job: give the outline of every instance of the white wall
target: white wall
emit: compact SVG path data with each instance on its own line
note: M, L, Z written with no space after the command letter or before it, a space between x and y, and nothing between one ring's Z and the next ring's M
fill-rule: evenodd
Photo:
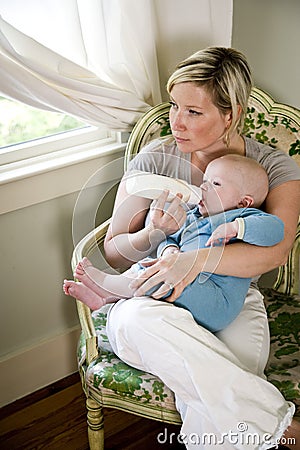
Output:
M110 217L117 183L122 174L123 162L123 145L122 150L68 167L26 178L0 186L0 216L1 244L0 249L1 275L0 352L0 406L16 399L77 371L76 350L79 333L79 323L74 299L65 296L62 290L63 278L73 278L70 263L74 244L98 224Z
M177 64L179 62L200 49L212 45L230 45L230 38L232 23L232 16L229 8L230 0L214 0L213 2L205 0L154 0L157 24L157 52L163 100L168 100L168 95L165 90L167 80ZM224 43L224 35L228 35L228 41ZM211 23L207 18L213 16Z
M300 0L234 0L233 32L232 45L245 53L252 67L256 85L267 91L280 102L300 108L300 52L299 48L300 40Z

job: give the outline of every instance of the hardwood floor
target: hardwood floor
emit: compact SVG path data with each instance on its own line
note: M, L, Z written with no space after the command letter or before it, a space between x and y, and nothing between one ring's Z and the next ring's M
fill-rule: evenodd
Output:
M78 373L67 378L0 409L0 450L37 450L41 449L58 450L89 450L88 446L85 401L85 397L82 391ZM105 409L105 450L165 450L170 449L177 450L183 450L185 446L178 444L176 437L180 428L176 426L171 426L111 409ZM173 432L173 444L167 443L163 445L156 440L160 432L161 442L167 432L168 440Z
M6 450L89 450L87 435L85 400L78 373L73 375L0 409L0 450ZM180 427L145 419L113 409L105 409L105 450L184 450L185 446L181 445L177 439ZM290 450L294 447L278 446L280 450Z

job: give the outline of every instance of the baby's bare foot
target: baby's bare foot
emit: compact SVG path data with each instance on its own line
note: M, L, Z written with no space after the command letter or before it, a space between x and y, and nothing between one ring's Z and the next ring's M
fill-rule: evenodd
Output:
M112 292L105 290L102 286L104 279L107 275L107 274L96 268L92 264L86 257L81 261L79 262L76 268L74 273L74 277L80 281L99 296L105 298L113 296ZM117 299L117 297L114 298Z
M75 282L71 280L64 280L63 286L63 290L65 294L73 297L87 305L90 309L95 310L99 309L106 304L105 299L98 295L82 283L80 282Z
M78 275L81 276L85 275L87 267L93 267L91 262L87 259L89 258L84 257L77 265L75 270L74 275Z

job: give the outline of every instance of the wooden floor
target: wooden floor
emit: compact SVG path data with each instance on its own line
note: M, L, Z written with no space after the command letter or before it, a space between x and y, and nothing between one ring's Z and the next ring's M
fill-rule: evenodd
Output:
M53 450L89 450L88 446L85 401L85 397L82 391L78 373L54 384L0 409L0 450L38 450L42 449ZM185 446L181 445L178 441L179 426L168 425L111 409L105 409L105 450L184 450ZM287 450L290 448L283 446L279 446L279 450Z
M52 450L88 450L85 402L85 397L82 391L78 375L76 374L37 392L0 409L0 450L16 450L20 449L33 450L43 449ZM176 426L168 426L155 421L140 418L136 416L107 408L105 412L105 450L112 450L182 450L186 448L182 445L178 444L177 437L180 428ZM167 443L161 444L167 434ZM159 443L157 439L159 432L161 438Z

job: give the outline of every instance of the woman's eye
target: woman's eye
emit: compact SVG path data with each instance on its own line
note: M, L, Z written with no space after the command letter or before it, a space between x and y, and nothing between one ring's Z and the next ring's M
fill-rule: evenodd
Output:
M211 183L216 186L220 186L222 184L218 183L220 182L214 181Z
M176 108L177 106L175 102L171 101L169 101L169 103L171 107L172 108Z
M193 115L197 116L201 115L201 113L197 111L193 110L190 109L189 112L192 116Z

